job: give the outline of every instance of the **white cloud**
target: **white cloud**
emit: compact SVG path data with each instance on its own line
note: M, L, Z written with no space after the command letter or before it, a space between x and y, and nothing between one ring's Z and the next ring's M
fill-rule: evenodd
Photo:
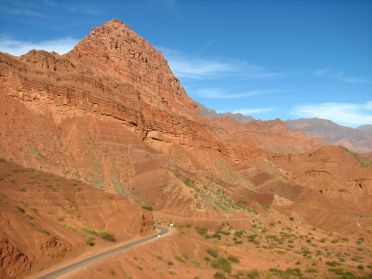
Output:
M328 69L324 68L320 69L316 69L314 72L314 75L317 76L322 76L326 75L329 71Z
M366 124L372 124L372 100L363 104L349 103L328 103L312 104L294 107L292 111L295 116L303 118L319 118L331 120L336 123L347 126L355 127Z
M204 88L206 89L202 89L196 90L196 94L199 96L203 98L214 99L232 99L241 98L258 95L265 93L269 91L259 90L257 90L241 92L229 92L222 90L218 88Z
M20 55L24 54L33 49L50 51L54 51L60 54L63 54L69 51L77 44L78 40L69 37L51 40L35 42L16 40L6 37L0 37L0 51L8 53L14 55Z
M2 10L9 14L17 16L22 16L40 18L49 18L49 16L47 15L36 11L23 9L11 8L9 8L3 7Z
M98 15L100 14L99 10L92 5L83 5L74 3L74 5L68 4L65 3L65 1L45 0L39 0L40 3L53 8L61 10L61 9L71 13L79 13L91 15Z
M241 109L233 110L232 113L240 113L246 115L252 115L259 114L267 112L273 111L273 108L267 107L263 108L245 108Z
M313 75L315 76L322 77L328 77L334 79L336 79L343 82L350 83L354 83L367 84L371 82L367 79L363 77L356 77L347 75L343 73L339 73L334 72L329 69L325 68L321 68L313 71Z
M175 74L180 78L199 79L216 79L222 77L231 77L233 76L245 79L265 79L281 77L287 74L287 73L272 72L260 66L250 64L244 61L238 60L221 58L217 59L208 59L178 51L165 48L159 47L168 61L170 67Z

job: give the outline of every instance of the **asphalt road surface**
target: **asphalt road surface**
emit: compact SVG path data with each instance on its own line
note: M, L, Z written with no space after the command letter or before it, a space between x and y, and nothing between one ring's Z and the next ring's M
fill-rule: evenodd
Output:
M37 278L42 279L51 279L58 278L69 273L97 262L103 260L108 257L116 255L122 252L140 245L145 243L151 240L158 238L158 235L162 236L168 233L169 229L166 227L156 226L158 233L129 243L123 244L123 245L101 253L93 256L88 257L79 261L60 268L56 270L52 271L47 274Z

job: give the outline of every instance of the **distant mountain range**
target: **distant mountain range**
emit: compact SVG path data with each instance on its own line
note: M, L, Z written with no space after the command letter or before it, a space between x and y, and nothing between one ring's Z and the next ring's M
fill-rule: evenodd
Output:
M299 130L304 132L308 135L318 137L332 144L341 145L351 150L363 153L372 152L372 125L369 124L354 128L339 125L329 120L316 118L309 119L301 119L289 120L285 122L290 130ZM201 115L209 119L228 117L235 119L238 123L245 124L256 119L251 116L246 116L239 113L219 113L200 104L198 104L199 112Z
M301 119L285 121L290 129L295 130L302 130L307 134L313 136L319 137L323 139L332 144L341 145L347 148L361 153L368 152L372 152L372 125L364 125L357 128L352 128L344 126L339 125L329 120L314 118L309 119Z
M219 113L212 109L210 109L199 103L197 103L199 111L200 114L204 117L210 119L224 117L230 117L234 119L239 123L241 124L245 124L251 121L256 119L251 116L246 116L240 113L232 113L228 112L224 113Z

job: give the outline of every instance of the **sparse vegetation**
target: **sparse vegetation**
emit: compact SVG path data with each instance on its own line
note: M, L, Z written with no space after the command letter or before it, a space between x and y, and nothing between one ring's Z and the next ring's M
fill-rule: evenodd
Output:
M354 152L344 147L341 148L343 148L349 152L362 167L370 167L372 166L372 162L371 160L356 152Z
M87 227L81 227L80 230L81 231L85 233L90 235L97 236L107 241L114 242L116 242L114 235L106 231L97 231L91 228Z
M148 211L153 211L153 207L150 205L145 205L143 206L142 207L142 208Z
M112 236L114 235L110 233L105 231L99 231L98 234L99 237L107 241L114 242L116 242L116 240L114 236Z
M76 231L77 230L75 226L71 224L64 224L63 226L67 229L71 231Z
M229 261L235 263L239 263L240 262L238 258L236 256L230 255L228 258Z
M208 233L208 229L206 228L200 227L196 227L196 231L202 236L206 238L210 238L210 237Z
M95 244L95 237L91 236L87 236L85 240L86 244L90 246L94 246Z
M212 267L224 270L225 272L230 273L232 269L232 267L229 261L222 257L221 257L214 259L211 263Z
M255 269L248 271L247 274L247 278L252 279L258 279L260 275L259 271Z
M285 270L281 270L276 268L272 268L268 270L275 275L282 278L304 278L304 277L300 269L298 268L288 268Z
M184 258L181 256L177 256L175 257L176 259L177 260L182 263L185 263L186 262Z
M218 250L210 247L207 249L207 253L211 256L215 258L217 258L219 254Z
M217 279L224 279L227 277L223 274L225 273L220 272L216 272L214 275L214 278Z

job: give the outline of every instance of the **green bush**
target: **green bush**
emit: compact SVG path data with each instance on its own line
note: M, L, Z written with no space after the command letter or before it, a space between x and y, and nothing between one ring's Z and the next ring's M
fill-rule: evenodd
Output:
M81 227L80 230L81 231L85 233L93 236L97 236L107 241L114 242L116 242L114 235L106 231L97 231L91 228L87 227Z
M153 207L150 205L145 205L143 206L142 207L142 208L149 211L153 211Z
M114 242L116 242L116 240L113 234L109 233L105 231L100 231L96 234L98 234L98 236L107 241Z
M220 258L214 259L211 263L212 267L221 269L225 271L226 272L230 273L232 269L231 265L229 261L222 257L218 257Z
M67 229L71 231L76 231L76 227L74 225L70 224L64 224L63 226Z
M80 230L85 233L98 236L98 233L94 230L88 227L81 227Z
M247 277L250 279L258 279L260 275L259 276L259 271L254 269L247 272Z
M198 233L206 238L210 238L209 234L208 233L208 229L206 228L200 227L196 227L196 230Z
M338 265L339 265L339 263L335 261L327 261L326 264L332 267L334 267Z
M210 247L207 249L207 253L211 256L215 258L217 258L219 254L218 250Z
M239 237L239 238L243 235L244 231L240 230L236 231L235 231L234 235L235 237Z
M280 277L285 278L303 278L303 275L300 269L298 268L287 268L286 270L282 270L275 268L270 268L269 271L273 274Z
M235 263L239 263L240 262L238 258L235 256L232 255L228 257L228 260Z
M91 236L87 236L85 241L87 245L92 246L96 245L95 244L95 237Z

